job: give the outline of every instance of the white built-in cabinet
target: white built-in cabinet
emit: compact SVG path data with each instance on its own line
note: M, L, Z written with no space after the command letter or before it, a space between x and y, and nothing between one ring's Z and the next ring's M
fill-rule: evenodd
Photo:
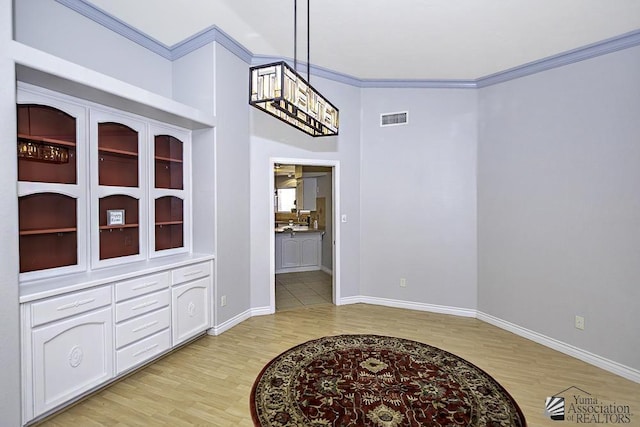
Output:
M87 271L191 251L191 135L190 131L135 115L20 83L18 93L18 182L20 238L20 281L28 281L77 272Z
M275 240L275 259L276 263L275 267L276 273L296 272L318 270L321 268L322 260L322 237L324 233L321 231L305 231L303 232L288 232L276 233Z
M23 422L28 423L62 407L204 333L212 326L213 254L193 254L191 239L191 132L184 129L24 84L18 84L18 174L23 401Z
M207 256L175 255L163 265L157 262L132 264L118 271L118 279L103 275L96 276L94 283L86 283L80 278L69 277L61 281L62 289L52 289L47 282L33 283L23 297L22 311L23 359L23 405L25 421L29 421L74 401L86 393L115 379L205 332L210 328L210 299L213 283L213 261ZM64 292L75 288L82 288L76 291Z
M112 332L110 294L103 289L99 289L70 296L35 303L29 310L35 322L31 327L30 341L32 346L32 354L30 360L25 361L31 367L32 381L31 396L34 414L42 413L63 403L95 387L113 377ZM66 310L70 314L74 312L79 313L58 320L58 312ZM96 310L91 308L100 305ZM37 322L49 322L41 324Z

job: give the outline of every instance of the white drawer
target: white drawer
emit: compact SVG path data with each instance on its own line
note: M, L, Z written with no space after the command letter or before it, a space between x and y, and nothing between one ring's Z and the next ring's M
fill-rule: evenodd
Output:
M159 333L143 339L116 352L116 364L117 374L121 373L152 358L157 355L167 351L171 346L171 334L169 328Z
M200 278L209 276L210 272L210 262L204 262L195 264L173 270L172 273L172 284L175 285Z
M169 327L171 317L169 307L165 308L116 325L116 348L121 348L135 341L153 334L161 330Z
M120 322L131 318L140 315L150 312L169 305L171 296L169 288L167 289L122 302L116 304L116 315L115 313L116 322Z
M110 285L102 287L73 293L34 303L31 305L32 327L45 323L82 313L111 304L112 299Z
M169 287L169 272L162 272L164 273L155 274L141 277L127 281L118 283L116 285L116 302L122 301L131 298Z

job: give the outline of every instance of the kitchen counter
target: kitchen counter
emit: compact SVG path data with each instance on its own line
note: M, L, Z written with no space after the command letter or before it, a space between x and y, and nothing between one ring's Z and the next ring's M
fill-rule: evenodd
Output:
M309 227L305 225L283 225L275 228L275 270L276 274L290 272L296 272L320 270L322 265L322 243L325 233L324 229Z
M320 227L316 229L305 225L292 225L294 226L286 225L279 225L274 229L275 233L288 233L292 232L299 233L324 233L324 228Z

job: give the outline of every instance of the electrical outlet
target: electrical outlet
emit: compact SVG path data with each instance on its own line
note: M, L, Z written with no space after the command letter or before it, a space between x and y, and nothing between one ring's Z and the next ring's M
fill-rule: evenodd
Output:
M400 287L404 287L403 288L407 286L406 280L405 278L401 278L400 281Z
M575 328L582 330L586 329L585 328L585 321L584 317L576 315L575 318Z
M227 299L226 295L222 295L224 296L221 296L221 305L222 307L226 306L227 303Z

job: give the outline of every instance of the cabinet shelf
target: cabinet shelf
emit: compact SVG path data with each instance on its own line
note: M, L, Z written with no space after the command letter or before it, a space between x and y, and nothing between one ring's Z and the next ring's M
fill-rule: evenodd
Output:
M28 236L37 235L50 234L67 233L76 232L78 228L72 227L68 227L64 228L53 228L47 229L25 230L21 230L19 233L20 236Z
M164 221L160 222L156 222L155 226L160 226L160 227L164 226L175 225L182 225L183 223L183 221Z
M19 140L23 140L31 142L40 143L51 144L64 147L76 147L75 142L71 142L69 141L56 138L45 137L19 133L17 136Z
M175 163L183 163L183 160L181 159L164 157L162 156L155 156L155 160L160 161L170 162Z
M138 153L130 151L111 148L100 147L99 150L100 153L106 153L114 155L118 155L128 157L138 157Z
M134 228L138 228L140 224L124 224L120 225L113 225L109 226L103 225L104 226L99 226L99 230L111 230L115 229Z

